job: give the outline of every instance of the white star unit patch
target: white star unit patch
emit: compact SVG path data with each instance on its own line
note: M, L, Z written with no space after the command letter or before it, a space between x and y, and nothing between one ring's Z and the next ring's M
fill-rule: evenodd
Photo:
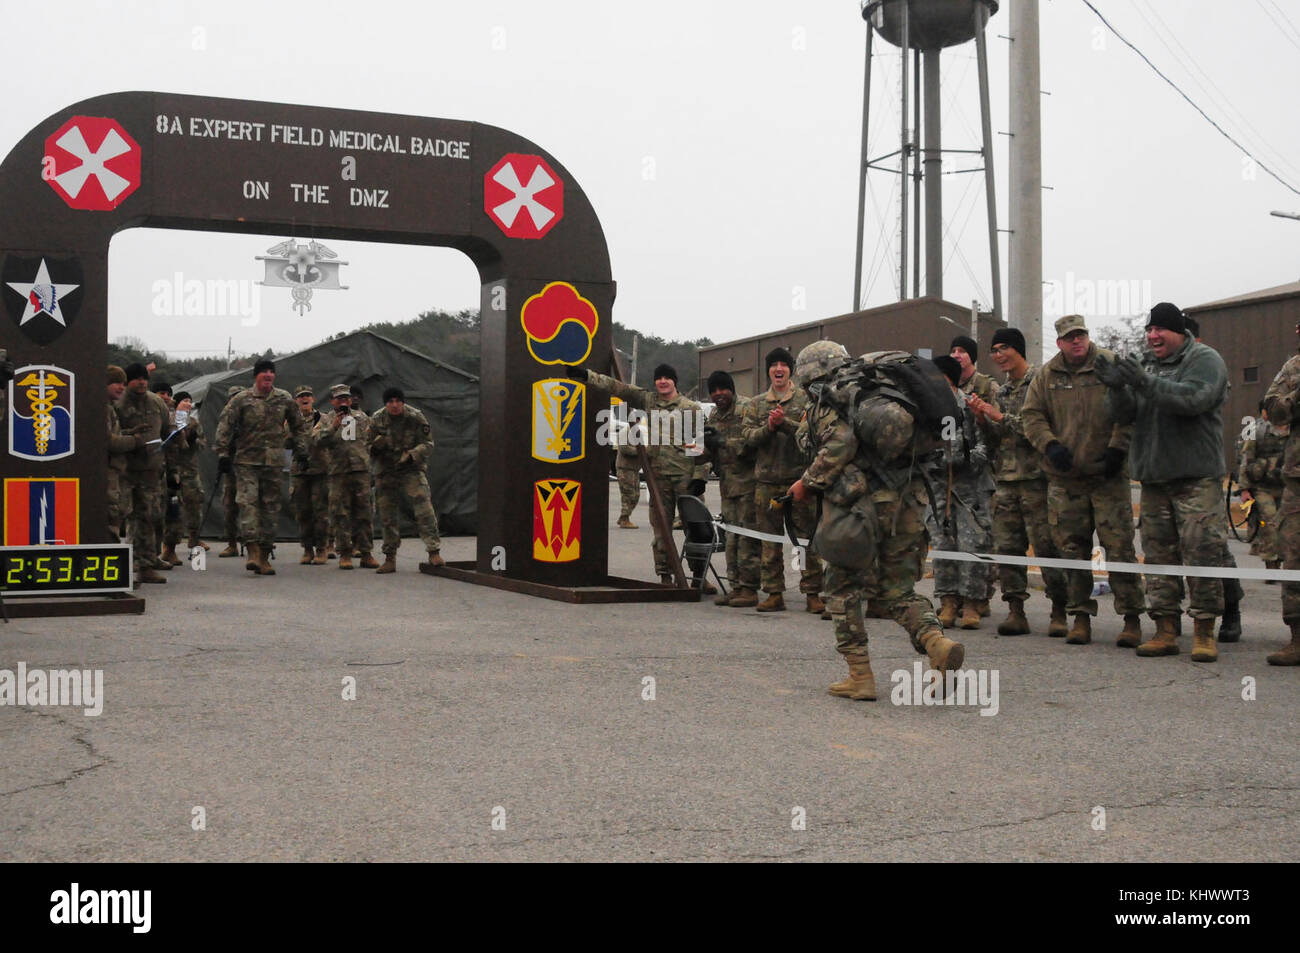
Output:
M61 325L66 326L59 304L60 299L78 289L81 285L73 284L55 284L51 282L45 260L42 258L33 282L7 282L8 286L26 299L26 307L18 323L22 326L39 314L46 314Z

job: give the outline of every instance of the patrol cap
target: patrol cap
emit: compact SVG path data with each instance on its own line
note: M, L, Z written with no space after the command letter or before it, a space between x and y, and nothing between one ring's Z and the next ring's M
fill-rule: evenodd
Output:
M331 399L341 397L350 397L350 389L348 385L344 384L336 384L331 387L330 392Z
M314 392L312 387L308 385L299 385L295 390L293 395L295 398L306 395L309 396L314 396Z
M1072 315L1066 315L1058 319L1055 323L1055 328L1058 339L1065 337L1073 331L1080 330L1087 332L1087 328L1085 320L1082 315L1074 314Z

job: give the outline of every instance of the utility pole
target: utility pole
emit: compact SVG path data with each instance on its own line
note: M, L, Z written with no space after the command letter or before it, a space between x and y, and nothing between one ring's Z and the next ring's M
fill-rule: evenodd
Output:
M1041 360L1043 312L1041 128L1040 109L1041 91L1038 1L1034 0L1008 0L1010 24L1009 79L1010 130L1009 149L1009 295L1008 322L1024 334L1027 355L1036 363Z
M228 337L227 360L227 370L230 370L232 362L232 338Z

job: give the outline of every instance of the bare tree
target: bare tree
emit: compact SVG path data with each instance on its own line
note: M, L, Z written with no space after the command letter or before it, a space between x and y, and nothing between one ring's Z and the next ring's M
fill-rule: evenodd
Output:
M1113 323L1100 327L1091 336L1097 345L1108 349L1122 357L1132 354L1140 356L1145 346L1145 335L1144 331L1147 315L1143 313L1121 318Z

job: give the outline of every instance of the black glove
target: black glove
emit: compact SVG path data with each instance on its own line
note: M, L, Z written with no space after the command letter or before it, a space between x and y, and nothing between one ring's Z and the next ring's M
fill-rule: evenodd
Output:
M1059 472L1067 472L1073 468L1073 458L1069 449L1057 441L1050 441L1046 448L1045 454L1052 466Z
M687 493L692 496L701 497L705 494L707 483L704 479L694 479L689 483Z
M706 449L716 458L721 445L721 439L716 428L706 425L703 429L703 442Z
M585 368L574 365L565 367L567 377L573 380L583 382L587 382L589 378L589 373Z
M1127 380L1124 373L1118 368L1116 364L1109 360L1105 354L1098 354L1094 361L1094 369L1098 377L1106 387L1117 388L1126 386Z
M1125 451L1111 447L1106 449L1100 459L1103 469L1104 476L1108 478L1113 477L1120 473L1123 467L1126 455Z
M218 461L218 472L224 474L233 474L234 470L233 462L233 458L228 456L221 456Z

